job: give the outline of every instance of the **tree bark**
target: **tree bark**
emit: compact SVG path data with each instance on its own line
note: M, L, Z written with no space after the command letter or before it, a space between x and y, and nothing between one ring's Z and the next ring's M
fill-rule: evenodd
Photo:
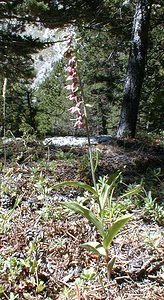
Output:
M133 137L135 137L137 118L140 99L141 90L144 78L144 74L146 62L146 58L148 46L148 37L150 18L150 14L152 2L151 0L137 0L135 13L133 23L131 45L129 59L128 64L127 73L124 86L124 93L119 126L117 132L117 137L121 137L127 135Z
M28 120L31 127L35 130L36 130L36 126L35 121L36 111L34 107L32 107L31 102L31 96L29 91L27 91L27 101L29 113L29 120Z
M101 98L99 98L98 101L98 110L100 117L101 123L99 133L99 135L107 135L107 126L106 111L106 107L105 109Z

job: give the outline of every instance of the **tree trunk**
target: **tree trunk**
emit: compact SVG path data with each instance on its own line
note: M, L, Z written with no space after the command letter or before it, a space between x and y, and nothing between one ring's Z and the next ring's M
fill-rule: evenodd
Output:
M106 106L105 109L101 98L99 98L98 101L98 111L100 115L101 125L99 131L99 135L107 135L107 126L106 111Z
M29 113L29 120L28 120L31 127L35 130L36 130L36 126L35 121L36 111L34 107L32 107L31 102L30 96L30 92L28 90L27 93L27 101Z
M124 90L124 94L121 112L120 119L119 127L117 133L117 137L121 137L125 135L129 135L133 138L135 136L138 110L140 99L141 90L144 78L144 74L148 44L148 37L150 18L151 4L152 0L137 0L136 9L133 22L132 35L130 52L127 71L127 75L125 81Z

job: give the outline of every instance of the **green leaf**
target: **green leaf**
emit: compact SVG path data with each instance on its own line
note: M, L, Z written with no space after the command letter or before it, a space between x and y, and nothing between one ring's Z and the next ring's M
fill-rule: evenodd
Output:
M86 242L88 243L81 244L80 247L82 247L97 254L101 256L106 256L106 251L102 245L98 242Z
M134 195L138 194L141 190L141 185L138 185L136 186L129 191L124 194L119 197L121 198L126 198L131 196Z
M116 172L110 176L109 180L107 177L108 176L100 177L97 185L98 197L98 203L100 207L100 210L103 211L108 198L110 193L111 192L116 181L119 177L121 173L121 172L118 171Z
M103 226L99 219L87 208L83 206L76 202L68 202L66 203L61 203L61 205L74 211L77 213L79 213L83 216L87 218L91 223L93 223L100 233L103 238L105 235L104 227Z
M108 186L109 185L113 185L119 177L120 177L121 173L120 171L116 171L115 173L111 174L108 180L107 181Z
M38 285L37 286L37 291L38 293L42 292L45 288L45 285L43 281L40 281Z
M108 199L111 188L108 184L105 184L105 185L100 193L99 197L99 201L100 209L103 210L104 210L105 205L107 200Z
M87 184L82 182L72 181L65 181L54 185L53 188L56 188L54 189L59 188L65 186L70 186L82 188L85 190L86 190L92 194L96 196L98 196L97 191L91 186Z
M124 216L114 222L111 227L107 230L106 236L104 237L103 244L104 247L107 251L107 249L113 240L116 236L120 229L122 229L123 226L128 222L131 217L131 215L126 215L128 216Z
M4 288L0 283L0 296L3 292L4 294Z

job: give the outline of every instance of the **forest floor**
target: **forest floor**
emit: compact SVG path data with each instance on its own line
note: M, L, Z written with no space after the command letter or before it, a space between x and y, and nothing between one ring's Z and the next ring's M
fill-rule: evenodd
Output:
M123 214L132 213L131 219L118 234L109 248L110 257L116 257L110 281L107 279L105 263L104 259L95 254L80 247L82 243L95 240L102 241L94 226L83 217L68 210L62 208L61 202L73 200L86 205L94 210L95 202L83 190L70 187L63 187L58 190L54 189L54 184L65 180L82 181L91 184L91 174L89 164L87 146L77 147L43 147L37 142L32 140L20 145L16 142L5 147L7 158L6 164L4 165L3 147L0 153L0 203L1 207L0 216L0 299L57 300L86 300L114 300L164 300L164 213L163 199L164 195L163 174L164 150L158 141L151 143L147 143L140 141L121 140L110 143L103 143L93 146L94 157L98 164L95 177L110 175L118 169L122 172L114 193L111 206L106 208L106 218L110 223ZM124 191L140 186L140 190L137 194L122 200L120 196Z

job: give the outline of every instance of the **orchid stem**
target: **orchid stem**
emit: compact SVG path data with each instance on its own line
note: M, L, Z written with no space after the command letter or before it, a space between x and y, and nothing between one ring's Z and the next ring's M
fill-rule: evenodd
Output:
M96 190L96 184L95 173L95 169L94 167L92 147L90 139L90 131L88 121L88 116L87 112L86 101L83 88L83 85L80 78L79 73L78 74L79 78L79 82L80 86L82 99L84 107L84 115L86 131L87 138L88 144L88 148L90 164L91 168L92 178L93 184Z
M80 77L80 73L78 69L78 64L76 59L76 68L78 76L80 89L81 93L82 103L83 101L84 117L85 125L87 138L88 144L88 148L90 164L92 177L93 184L95 189L96 189L95 169L94 167L93 156L91 143L90 138L90 132L88 120L88 116L87 112L86 101L84 92L83 88L83 84ZM75 49L76 57L77 59L77 52Z
M7 82L7 78L4 79L2 94L3 102L3 132L4 140L6 137L6 90ZM6 167L6 149L5 140L4 141L3 147L4 151L4 167Z

